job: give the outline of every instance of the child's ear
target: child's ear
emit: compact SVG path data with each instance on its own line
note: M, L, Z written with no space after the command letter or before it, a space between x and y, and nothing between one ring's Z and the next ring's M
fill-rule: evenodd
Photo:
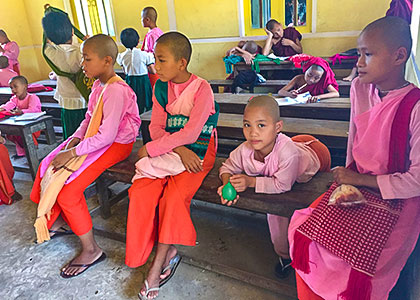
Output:
M181 58L180 61L180 70L185 70L187 67L188 63L186 59L185 58Z
M404 47L399 47L395 52L395 63L396 65L405 64L406 60L407 61L409 54L406 48Z
M105 59L105 63L110 65L114 65L114 64L113 60L111 56L105 56L104 59Z
M276 127L275 125L276 129L276 132L279 133L280 133L283 127L283 121L279 120L281 121L276 122Z

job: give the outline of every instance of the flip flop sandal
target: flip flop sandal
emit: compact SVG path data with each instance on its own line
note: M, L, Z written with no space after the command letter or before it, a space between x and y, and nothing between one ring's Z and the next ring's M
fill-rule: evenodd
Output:
M101 256L93 262L89 264L73 264L71 260L71 262L67 264L65 268L74 267L81 268L85 268L84 270L80 272L73 275L69 275L64 273L64 271L61 271L60 276L63 278L70 278L75 277L80 275L91 267L98 263L99 263L105 260L107 256L105 256L107 255L103 252Z
M146 288L145 295L143 295L140 293L138 293L138 295L139 299L144 300L149 300L148 296L150 292L157 291L159 291L159 287L149 287L149 285L147 280L147 278L144 282Z
M159 287L161 287L169 281L173 276L174 275L177 268L181 261L182 257L178 254L176 254L170 261L168 265L162 270L161 274L163 274L168 270L170 270L170 274L164 278L160 280L159 285Z
M56 237L67 235L73 234L73 231L71 229L67 229L63 227L61 227L57 230L49 230L50 235L51 233L55 234L51 236L51 239L58 238Z

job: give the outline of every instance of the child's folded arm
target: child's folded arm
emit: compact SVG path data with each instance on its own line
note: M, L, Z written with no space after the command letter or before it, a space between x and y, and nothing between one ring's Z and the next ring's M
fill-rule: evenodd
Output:
M265 193L269 194L280 193L290 191L293 185L298 177L299 167L299 155L292 155L287 159L279 162L279 167L277 172L273 176L269 177L265 177L261 176L256 178L255 193Z
M16 106L17 108L17 102L16 104L17 100L18 102L17 97L12 97L8 102L0 106L2 108L6 110L6 111L10 111L14 109Z
M119 129L119 125L122 119L124 104L119 101L116 101L117 95L111 91L112 86L107 88L109 89L103 97L104 104L103 109L103 117L102 122L99 128L98 133L91 137L83 140L76 146L76 151L77 155L82 155L90 153L109 145L113 143L117 135ZM73 135L74 138L79 136Z
M151 121L149 128L150 136L152 140L156 140L164 136L170 135L171 134L166 131L165 132L167 116L166 113L163 108L157 101L154 94L153 93L152 101L153 103Z
M153 139L157 134L153 131L157 130L159 135L164 130L162 122L163 118L160 114L165 114L163 110L155 111L152 110L152 120L155 115L159 121L155 122L154 126L150 125L149 129L151 134L153 140L146 144L148 154L152 157L166 153L177 147L191 144L195 142L200 134L204 125L207 121L211 113L214 112L214 101L213 94L209 85L204 85L202 84L195 98L195 103L190 114L189 120L182 129L177 132L170 134L165 134L156 139ZM165 123L166 121L166 115L165 117Z
M406 173L396 173L385 175L377 175L377 181L381 194L384 199L405 199L420 196L420 118L420 103L417 103L412 112L409 130L410 135L409 144L411 149L410 150L409 157L410 165Z
M239 174L243 172L244 171L244 167L242 163L242 156L243 144L241 144L241 145L231 152L228 159L224 162L223 163L219 170L219 177L222 178L222 175L227 173L232 174Z

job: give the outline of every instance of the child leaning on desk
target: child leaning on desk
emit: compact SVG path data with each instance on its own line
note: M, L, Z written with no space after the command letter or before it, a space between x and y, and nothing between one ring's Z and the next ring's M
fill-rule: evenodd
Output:
M290 191L295 182L307 182L319 171L329 171L331 162L330 154L326 146L310 135L300 135L290 138L281 133L283 124L280 118L279 108L275 99L270 96L259 96L252 98L245 108L243 120L243 131L246 141L233 151L223 164L219 171L223 184L218 189L218 193L221 197L221 203L230 206L241 200L239 196L230 202L224 199L222 195L222 189L229 181L237 192L244 192L248 187L254 188L256 193L276 194ZM291 269L287 233L289 218L268 214L267 219L274 248L279 257L279 261L275 268L275 274L280 278L286 277Z
M0 106L0 111L6 111L11 113L15 115L19 115L25 113L30 113L41 112L41 103L39 97L33 94L27 93L28 80L23 76L16 76L9 80L9 85L12 91L13 95L10 100L6 103ZM16 144L16 155L13 157L21 157L25 156L25 151L23 143L22 137L13 135L7 135L6 138ZM36 139L40 136L40 131L32 134L35 145L39 145Z
M310 92L311 96L308 100L308 102L317 102L323 99L340 97L339 88L335 76L328 63L324 59L317 57L312 57L306 62L304 64L302 68L304 73L296 76L285 86L277 92L279 96L296 98L298 94Z

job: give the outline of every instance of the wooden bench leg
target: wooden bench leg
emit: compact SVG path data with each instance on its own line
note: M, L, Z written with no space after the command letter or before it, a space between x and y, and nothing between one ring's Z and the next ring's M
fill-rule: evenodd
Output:
M96 181L96 186L98 194L101 216L105 219L109 218L111 215L111 205L109 197L108 188L108 186L105 179L101 176L99 176Z

